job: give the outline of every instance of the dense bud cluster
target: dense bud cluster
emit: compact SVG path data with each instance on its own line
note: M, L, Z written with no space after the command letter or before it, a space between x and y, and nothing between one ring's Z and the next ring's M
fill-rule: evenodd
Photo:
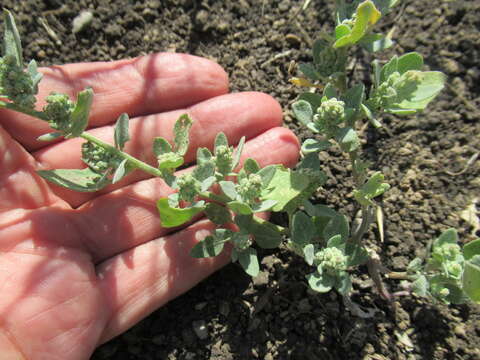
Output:
M230 173L232 169L233 157L233 151L231 147L225 145L221 145L217 147L216 147L215 151L216 163L218 171L223 175L226 175Z
M94 171L99 173L103 173L108 170L117 167L122 160L122 158L118 157L114 154L94 143L90 141L82 144L82 160Z
M201 184L190 174L184 174L178 178L177 183L179 187L179 198L186 201L191 202L195 201L195 197L201 190Z
M395 84L401 76L399 72L395 72L389 76L386 81L380 84L373 92L367 104L375 111L386 108L390 104L395 100L397 96L397 92L395 88Z
M71 114L75 106L73 102L69 99L68 95L55 93L51 93L46 99L47 104L44 106L43 110L48 119L50 126L54 129L65 132L68 132L69 128L71 124L70 119Z
M344 120L345 116L345 103L335 98L331 98L322 102L317 111L317 113L314 117L314 122L319 131L328 137L333 137L338 125Z
M35 105L36 100L34 95L36 94L31 76L20 67L17 64L14 57L6 55L6 56L0 58L0 97L6 97L16 104L29 109L33 109Z
M323 272L333 275L337 274L339 271L343 271L347 269L347 258L340 249L333 247L327 247L316 254L316 259L318 263L319 261L319 266Z
M259 197L262 189L262 179L260 175L256 174L250 174L249 176L240 180L237 189L238 192L243 199L248 202L252 202Z

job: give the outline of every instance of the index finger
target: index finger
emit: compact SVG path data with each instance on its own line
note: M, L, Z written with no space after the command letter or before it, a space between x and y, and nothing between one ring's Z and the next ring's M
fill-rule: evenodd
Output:
M52 91L68 94L74 100L76 94L87 87L91 87L95 94L88 128L101 126L114 122L121 113L127 113L131 116L139 116L186 107L196 103L228 92L228 78L221 66L207 59L185 54L165 53L158 53L132 59L109 62L99 62L72 64L39 69L44 75L44 79L40 82L37 109L41 109L45 103L44 98ZM0 110L0 119L2 126L18 141L29 150L35 150L47 145L36 140L38 136L51 131L46 122L21 114L6 110Z

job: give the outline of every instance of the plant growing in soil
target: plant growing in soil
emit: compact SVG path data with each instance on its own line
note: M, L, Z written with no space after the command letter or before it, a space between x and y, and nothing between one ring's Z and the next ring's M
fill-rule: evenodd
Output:
M75 102L64 94L51 93L41 111L35 109L36 97L41 76L33 59L25 69L20 39L13 17L5 10L4 56L0 60L0 107L24 113L48 122L53 131L40 137L41 142L60 138L83 138L82 159L87 166L82 169L39 170L39 175L57 185L81 192L97 191L120 180L133 171L140 170L162 179L177 192L156 202L163 227L181 226L204 213L218 228L190 251L193 257L217 256L230 242L232 261L238 261L248 274L254 276L260 271L255 245L264 248L277 248L286 234L289 238L288 245L317 270L308 276L310 286L321 293L335 288L347 299L351 289L349 270L366 262L383 295L389 296L383 287L379 274L381 268L378 255L369 251L361 239L372 222L372 213L379 207L374 199L389 189L380 172L369 174L368 163L360 159L360 143L355 127L361 119L368 119L375 127L382 126L377 117L384 111L396 114L411 114L423 109L443 87L444 77L440 72L421 72L422 58L416 53L395 57L382 67L374 61L374 83L367 97L364 84L349 86L346 68L347 50L356 43L374 52L391 45L390 37L372 33L372 28L383 13L389 10L395 1L366 1L349 5L337 0L336 25L334 36L326 36L314 44L314 64L299 66L306 78L295 79L294 83L310 86L319 81L325 83L323 94L304 93L294 105L296 117L319 137L305 141L302 147L304 157L295 170L276 165L261 168L253 158L240 163L244 139L234 148L223 133L217 135L213 149L202 148L197 150L197 165L191 173L176 172L182 166L189 144L189 132L193 121L184 114L175 123L173 144L160 137L154 139L153 152L158 160L156 166L145 163L122 151L129 138L129 117L123 113L116 122L112 145L102 141L86 132L93 95L91 88L80 91ZM431 256L423 267L420 260L414 260L404 274L396 273L395 277L410 280L404 291L425 295L429 294L444 301L458 302L468 297L479 302L480 254L480 240L467 244L463 250L458 247L454 230L449 230L435 242ZM336 143L350 156L355 184L354 196L362 210L362 222L351 227L346 216L324 205L310 203L308 199L326 180L326 175L321 171L318 153L329 147ZM290 227L281 227L255 215L263 211L287 212Z
M372 54L392 46L391 34L381 34L373 31L375 23L399 1L368 0L364 1L352 1L336 0L335 25L333 34L324 34L313 44L313 63L298 65L303 77L291 79L294 84L308 87L315 90L301 94L293 106L293 111L298 121L316 135L302 143L303 162L318 163L318 154L336 144L349 157L354 185L353 195L361 214L361 221L350 225L346 216L324 205L313 205L306 202L303 211L295 212L292 217L292 247L316 270L307 277L311 288L320 292L326 292L333 288L346 296L351 290L350 268L366 263L370 274L381 294L387 298L391 297L382 282L380 274L385 271L378 255L364 244L362 239L377 216L382 217L381 207L376 200L390 188L381 172L373 172L368 168L372 165L361 157L361 144L357 128L361 120L366 120L377 129L382 126L380 119L384 112L401 116L419 113L434 99L444 86L445 75L436 71L423 71L423 57L415 52L393 57L382 66L378 60L372 62L372 83L368 90L365 84L352 82L347 67L349 49L358 45ZM414 293L421 296L428 296L447 303L461 303L469 299L479 302L480 268L480 239L470 242L461 250L455 229L447 229L433 244L433 250L424 263L420 258L413 259L405 273L392 273L388 276L411 281L403 284L405 291L396 294ZM318 89L324 89L321 94L314 92Z

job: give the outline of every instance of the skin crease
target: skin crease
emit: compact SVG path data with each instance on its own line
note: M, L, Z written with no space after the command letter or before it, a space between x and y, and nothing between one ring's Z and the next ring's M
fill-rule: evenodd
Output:
M46 359L88 359L97 346L125 331L150 313L195 285L229 261L229 253L207 259L193 259L188 254L191 247L210 233L214 226L208 221L200 219L183 229L162 229L154 201L172 192L161 180L135 172L120 182L97 193L80 194L48 184L34 173L39 169L81 167L78 139L62 140L47 144L36 141L36 137L49 131L45 122L2 109L0 113L0 299L0 352L2 360ZM253 157L263 166L277 162L291 167L297 162L299 146L294 134L281 126L282 114L279 104L267 95L259 93L228 94L228 77L218 65L208 60L188 55L174 54L155 54L144 57L108 63L84 63L40 69L46 75L40 86L39 109L50 89L72 95L90 85L95 93L89 132L107 141L112 141L113 124L120 113L127 112L131 118L131 139L126 151L154 165L150 142L154 136L172 137L172 125L180 113L189 113L195 122L191 134L191 146L187 159L192 163L197 146L211 146L216 133L223 130L233 144L244 134L247 138L243 158Z

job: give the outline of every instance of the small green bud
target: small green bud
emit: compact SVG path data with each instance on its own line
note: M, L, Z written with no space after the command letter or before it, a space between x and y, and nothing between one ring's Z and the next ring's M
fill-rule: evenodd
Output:
M191 174L184 174L178 178L177 182L179 189L179 198L186 201L190 202L194 202L195 197L201 190L201 185L199 181L194 178Z
M434 254L436 254L442 257L443 258L450 260L454 260L457 256L461 254L461 249L459 245L455 244L448 243L441 246L436 247L434 250Z
M123 158L118 157L114 154L106 150L100 146L92 142L88 141L88 142L82 144L82 160L94 171L100 173L104 173L111 169L115 169L119 165Z
M71 127L70 116L74 109L75 105L69 98L68 95L55 93L54 92L45 98L47 103L43 109L44 112L48 118L49 123L52 128L64 132L68 132L70 125Z
M449 275L454 278L458 279L461 277L463 270L463 269L462 265L457 262L453 261L447 261L445 265L445 267Z

